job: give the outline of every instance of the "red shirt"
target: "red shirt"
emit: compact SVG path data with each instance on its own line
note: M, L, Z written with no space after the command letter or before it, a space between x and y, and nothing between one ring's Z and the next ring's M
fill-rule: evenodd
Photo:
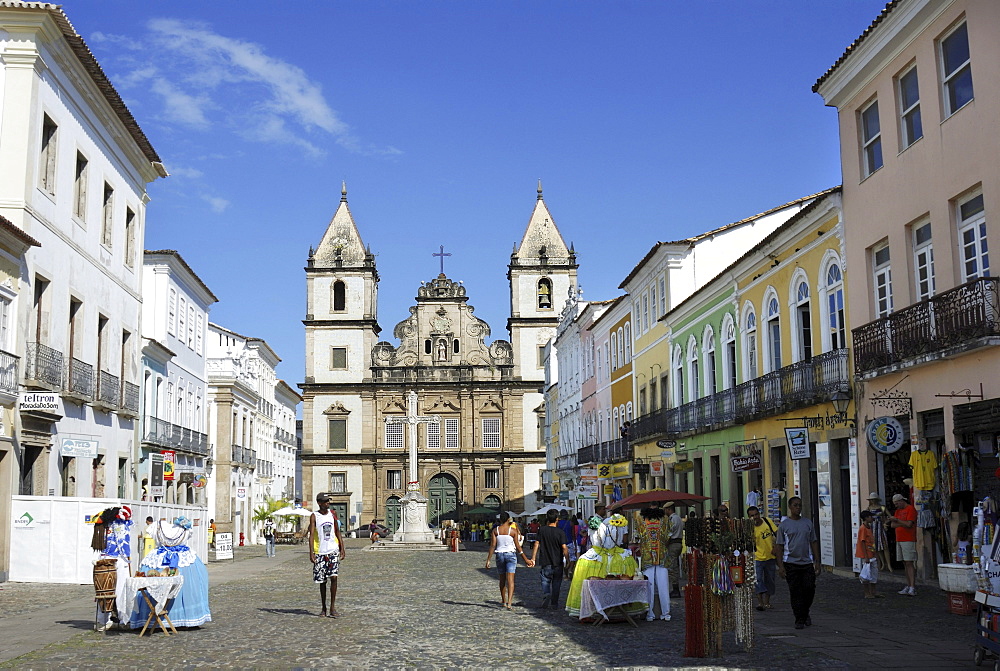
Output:
M915 525L909 528L901 526L895 527L895 538L897 542L916 542L916 526ZM911 521L915 523L917 519L917 511L912 505L908 504L903 508L897 510L893 513L895 518L902 521Z
M874 558L874 551L870 548L874 548L874 539L872 530L865 525L861 525L858 534L855 553L855 557L867 560Z

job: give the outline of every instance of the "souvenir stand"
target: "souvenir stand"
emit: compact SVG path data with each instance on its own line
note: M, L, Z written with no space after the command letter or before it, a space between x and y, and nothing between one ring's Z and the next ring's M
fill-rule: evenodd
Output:
M687 520L684 531L688 552L682 558L688 577L688 584L684 587L685 613L685 657L717 657L722 655L722 633L728 631L734 631L737 643L748 653L753 647L754 620L753 616L755 575L753 562L754 548L753 523L748 519L726 519L707 518Z
M977 666L981 664L987 651L997 659L995 668L1000 668L1000 578L990 578L1000 570L1000 543L996 543L997 525L997 502L986 496L974 510L975 525L972 548L973 568L977 589L974 599L978 606L976 614L976 642L974 650L974 660Z

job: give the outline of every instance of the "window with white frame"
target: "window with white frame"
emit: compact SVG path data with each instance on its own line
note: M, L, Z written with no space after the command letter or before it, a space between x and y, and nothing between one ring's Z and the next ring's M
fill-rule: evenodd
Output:
M447 418L444 420L445 424L445 445L446 449L459 449L459 418Z
M684 395L684 365L681 347L677 346L674 351L673 362L673 377L674 405L677 407L684 404L685 400Z
M48 193L54 194L55 190L58 126L47 115L43 115L42 131L39 160L39 186Z
M484 417L482 420L482 445L484 449L500 449L501 445L501 419L498 417Z
M136 242L136 216L134 211L130 208L126 208L125 225L125 266L132 268L135 264Z
M660 305L659 311L660 317L666 313L666 300L665 283L665 279L661 277L659 280L659 297Z
M959 234L963 277L965 282L977 278L990 276L986 223L983 195L978 194L961 202L958 206Z
M648 293L643 293L642 298L642 318L641 331L644 332L648 331L649 327L649 297Z
M935 279L931 224L928 222L912 227L912 238L914 259L914 280L917 300L923 300L929 298L935 294Z
M105 183L104 185L102 205L102 213L101 244L109 248L112 246L113 240L114 190L109 184Z
M714 332L709 326L703 338L703 345L705 365L705 394L712 395L718 392L717 368L715 338Z
M440 423L425 423L426 448L431 449L440 449L441 445L441 427Z
M776 297L771 297L767 305L767 331L768 359L770 367L770 371L776 371L782 367L781 337L780 324L780 308L779 303Z
M335 473L330 473L330 487L329 491L332 493L347 493L347 486L346 482L347 478L347 474L342 472Z
M390 450L401 450L405 448L404 435L404 424L392 422L394 423L386 423L385 428L385 449Z
M890 258L890 250L886 243L872 249L873 279L875 318L881 318L887 316L893 312L893 303Z
M174 288L170 288L168 294L168 310L167 329L169 334L173 335L176 331L177 292Z
M330 370L346 370L348 366L348 352L346 347L331 347Z
M618 369L618 349L617 342L618 344L617 334L613 332L610 336L610 351L611 359L610 370L612 371Z
M402 470L396 469L386 469L386 488L392 490L398 490L402 489Z
M797 286L795 300L795 318L798 343L798 361L812 361L812 343L810 297L808 284L804 281L800 281Z
M630 363L632 354L631 345L631 326L630 322L626 322L624 326L624 361L623 365Z
M195 318L195 309L193 305L189 305L188 309L187 334L187 344L188 348L193 350L195 345L194 342Z
M883 166L880 126L878 104L876 99L862 110L860 114L862 161L862 176L867 177Z
M754 312L751 310L747 312L745 319L744 338L744 351L746 375L746 380L752 380L758 376L757 352L757 340L756 317Z
M200 312L197 316L197 328L195 340L195 350L198 355L203 354L203 341L204 321L204 317Z
M914 66L897 78L898 105L899 109L901 150L907 148L923 136L920 108L920 100L917 73L917 68Z
M945 116L950 116L971 101L974 97L967 23L963 22L939 42L939 55L942 78L942 98L944 102Z
M835 262L828 267L826 278L827 302L827 316L831 351L846 348L846 323L844 303L844 294L843 277L839 264Z
M484 469L484 488L489 489L500 489L500 473L499 469Z
M625 404L624 416L626 419L626 421L631 421L633 418L633 405L631 401L630 401Z
M10 316L11 312L12 298L6 295L0 294L0 349L8 352L12 349L10 341ZM14 380L7 379L8 382L13 382Z
M187 301L182 295L179 300L177 338L183 343L185 339L186 329Z
M88 168L89 163L85 156L78 152L76 159L74 178L73 209L73 215L82 221L86 220Z
M687 354L689 377L690 401L694 401L701 397L701 385L700 363L698 353L697 342L693 336L689 338Z
M725 358L724 363L725 369L724 388L727 389L735 388L738 384L737 361L735 324L731 316L727 314L723 324L724 332L724 354Z
M650 286L649 292L650 294L651 326L654 325L658 317L657 308L657 286L655 280Z

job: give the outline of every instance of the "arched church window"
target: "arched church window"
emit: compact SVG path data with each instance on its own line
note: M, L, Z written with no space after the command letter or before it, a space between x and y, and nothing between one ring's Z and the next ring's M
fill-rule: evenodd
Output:
M459 354L460 350L460 343L459 339L454 339L453 342L453 353L455 354Z
M338 279L333 286L333 311L338 312L346 311L346 287L344 282Z
M551 300L552 288L551 281L547 278L542 278L538 281L537 294L537 303L539 309L552 309L552 298Z
M432 353L432 341L429 339L425 339L424 344L424 352L428 355Z

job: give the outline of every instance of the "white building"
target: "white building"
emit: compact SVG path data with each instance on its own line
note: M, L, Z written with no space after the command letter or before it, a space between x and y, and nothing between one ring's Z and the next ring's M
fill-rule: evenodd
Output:
M10 303L24 389L51 393L46 409L24 409L14 418L13 439L19 463L19 494L49 496L129 496L132 492L136 432L139 404L140 251L143 239L147 183L167 175L148 140L61 9L48 3L4 3L0 10L0 214L42 245L28 254L19 289L28 299Z
M143 262L143 286L142 331L143 335L142 412L139 467L140 493L143 499L204 506L208 503L206 491L209 452L206 368L206 343L209 309L218 299L177 252L172 250L145 251ZM150 490L153 462L149 455L164 452L173 453L176 479L164 482L162 498Z
M273 460L272 491L273 498L293 501L297 496L296 467L296 458L298 452L296 430L296 416L298 404L302 402L302 397L283 380L278 380L274 390L275 399Z

